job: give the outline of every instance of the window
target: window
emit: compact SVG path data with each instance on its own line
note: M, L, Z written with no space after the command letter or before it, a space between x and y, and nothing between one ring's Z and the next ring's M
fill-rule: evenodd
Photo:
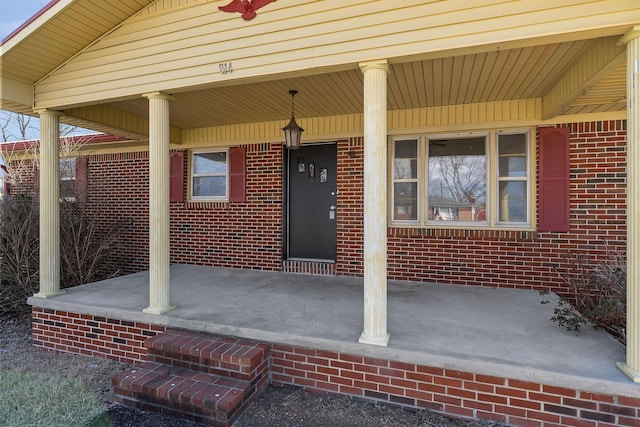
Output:
M486 210L486 188L487 162L485 137L428 139L428 173L427 186L428 190L427 203L428 221L483 221Z
M433 226L488 227L510 226L521 227L530 226L531 212L530 155L529 132L498 132L458 135L433 135L408 138L393 138L391 147L392 159L391 212L392 222L399 224Z
M418 147L417 140L399 140L394 145L394 163L393 172L394 182L393 187L394 197L394 218L405 220L416 220L418 212Z
M60 167L60 199L68 201L75 201L76 197L76 161L75 157L70 159L61 159L59 163Z
M498 165L497 170L498 180L498 223L505 223L518 222L522 223L527 222L528 205L527 202L528 179L527 156L527 144L526 135L522 134L508 134L506 135L498 135Z
M227 150L211 151L203 152L199 151L191 153L191 199L216 200L226 200L228 197L228 177Z

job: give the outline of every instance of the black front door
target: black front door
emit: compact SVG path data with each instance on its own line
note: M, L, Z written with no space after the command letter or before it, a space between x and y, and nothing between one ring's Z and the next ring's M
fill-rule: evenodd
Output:
M289 152L287 169L288 183L288 202L287 253L289 258L336 260L336 184L337 148L335 143L302 146L297 150Z

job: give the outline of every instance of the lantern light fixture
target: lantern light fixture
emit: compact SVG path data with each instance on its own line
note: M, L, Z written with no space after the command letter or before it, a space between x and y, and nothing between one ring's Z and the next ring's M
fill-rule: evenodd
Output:
M292 103L292 112L291 119L287 126L281 129L285 132L285 140L287 149L291 150L295 150L300 147L301 135L304 130L296 123L294 115L294 97L297 93L297 90L289 90L289 94L291 95Z

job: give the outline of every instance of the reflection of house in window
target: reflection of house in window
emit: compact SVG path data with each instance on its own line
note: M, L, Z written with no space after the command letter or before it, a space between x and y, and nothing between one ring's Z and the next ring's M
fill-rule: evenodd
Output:
M428 220L461 221L480 221L480 212L484 212L485 206L487 158L486 153L486 140L484 136L442 139L434 139L429 141L429 173Z
M484 206L477 207L474 203L466 202L458 202L454 200L432 195L429 199L430 202L428 220L459 221L481 221L485 219Z

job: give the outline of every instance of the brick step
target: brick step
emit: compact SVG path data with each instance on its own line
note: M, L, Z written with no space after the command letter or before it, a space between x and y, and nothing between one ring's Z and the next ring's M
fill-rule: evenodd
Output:
M116 401L124 405L165 414L184 419L216 426L228 427L240 416L255 393L255 388L247 381L223 377L178 367L168 366L153 362L148 362L143 365L123 372L112 378Z
M148 350L149 359L162 364L190 369L196 371L250 381L253 385L268 375L268 359L269 347L264 344L224 337L219 337L191 331L173 330L167 330L166 332L151 338L145 342L145 346Z

